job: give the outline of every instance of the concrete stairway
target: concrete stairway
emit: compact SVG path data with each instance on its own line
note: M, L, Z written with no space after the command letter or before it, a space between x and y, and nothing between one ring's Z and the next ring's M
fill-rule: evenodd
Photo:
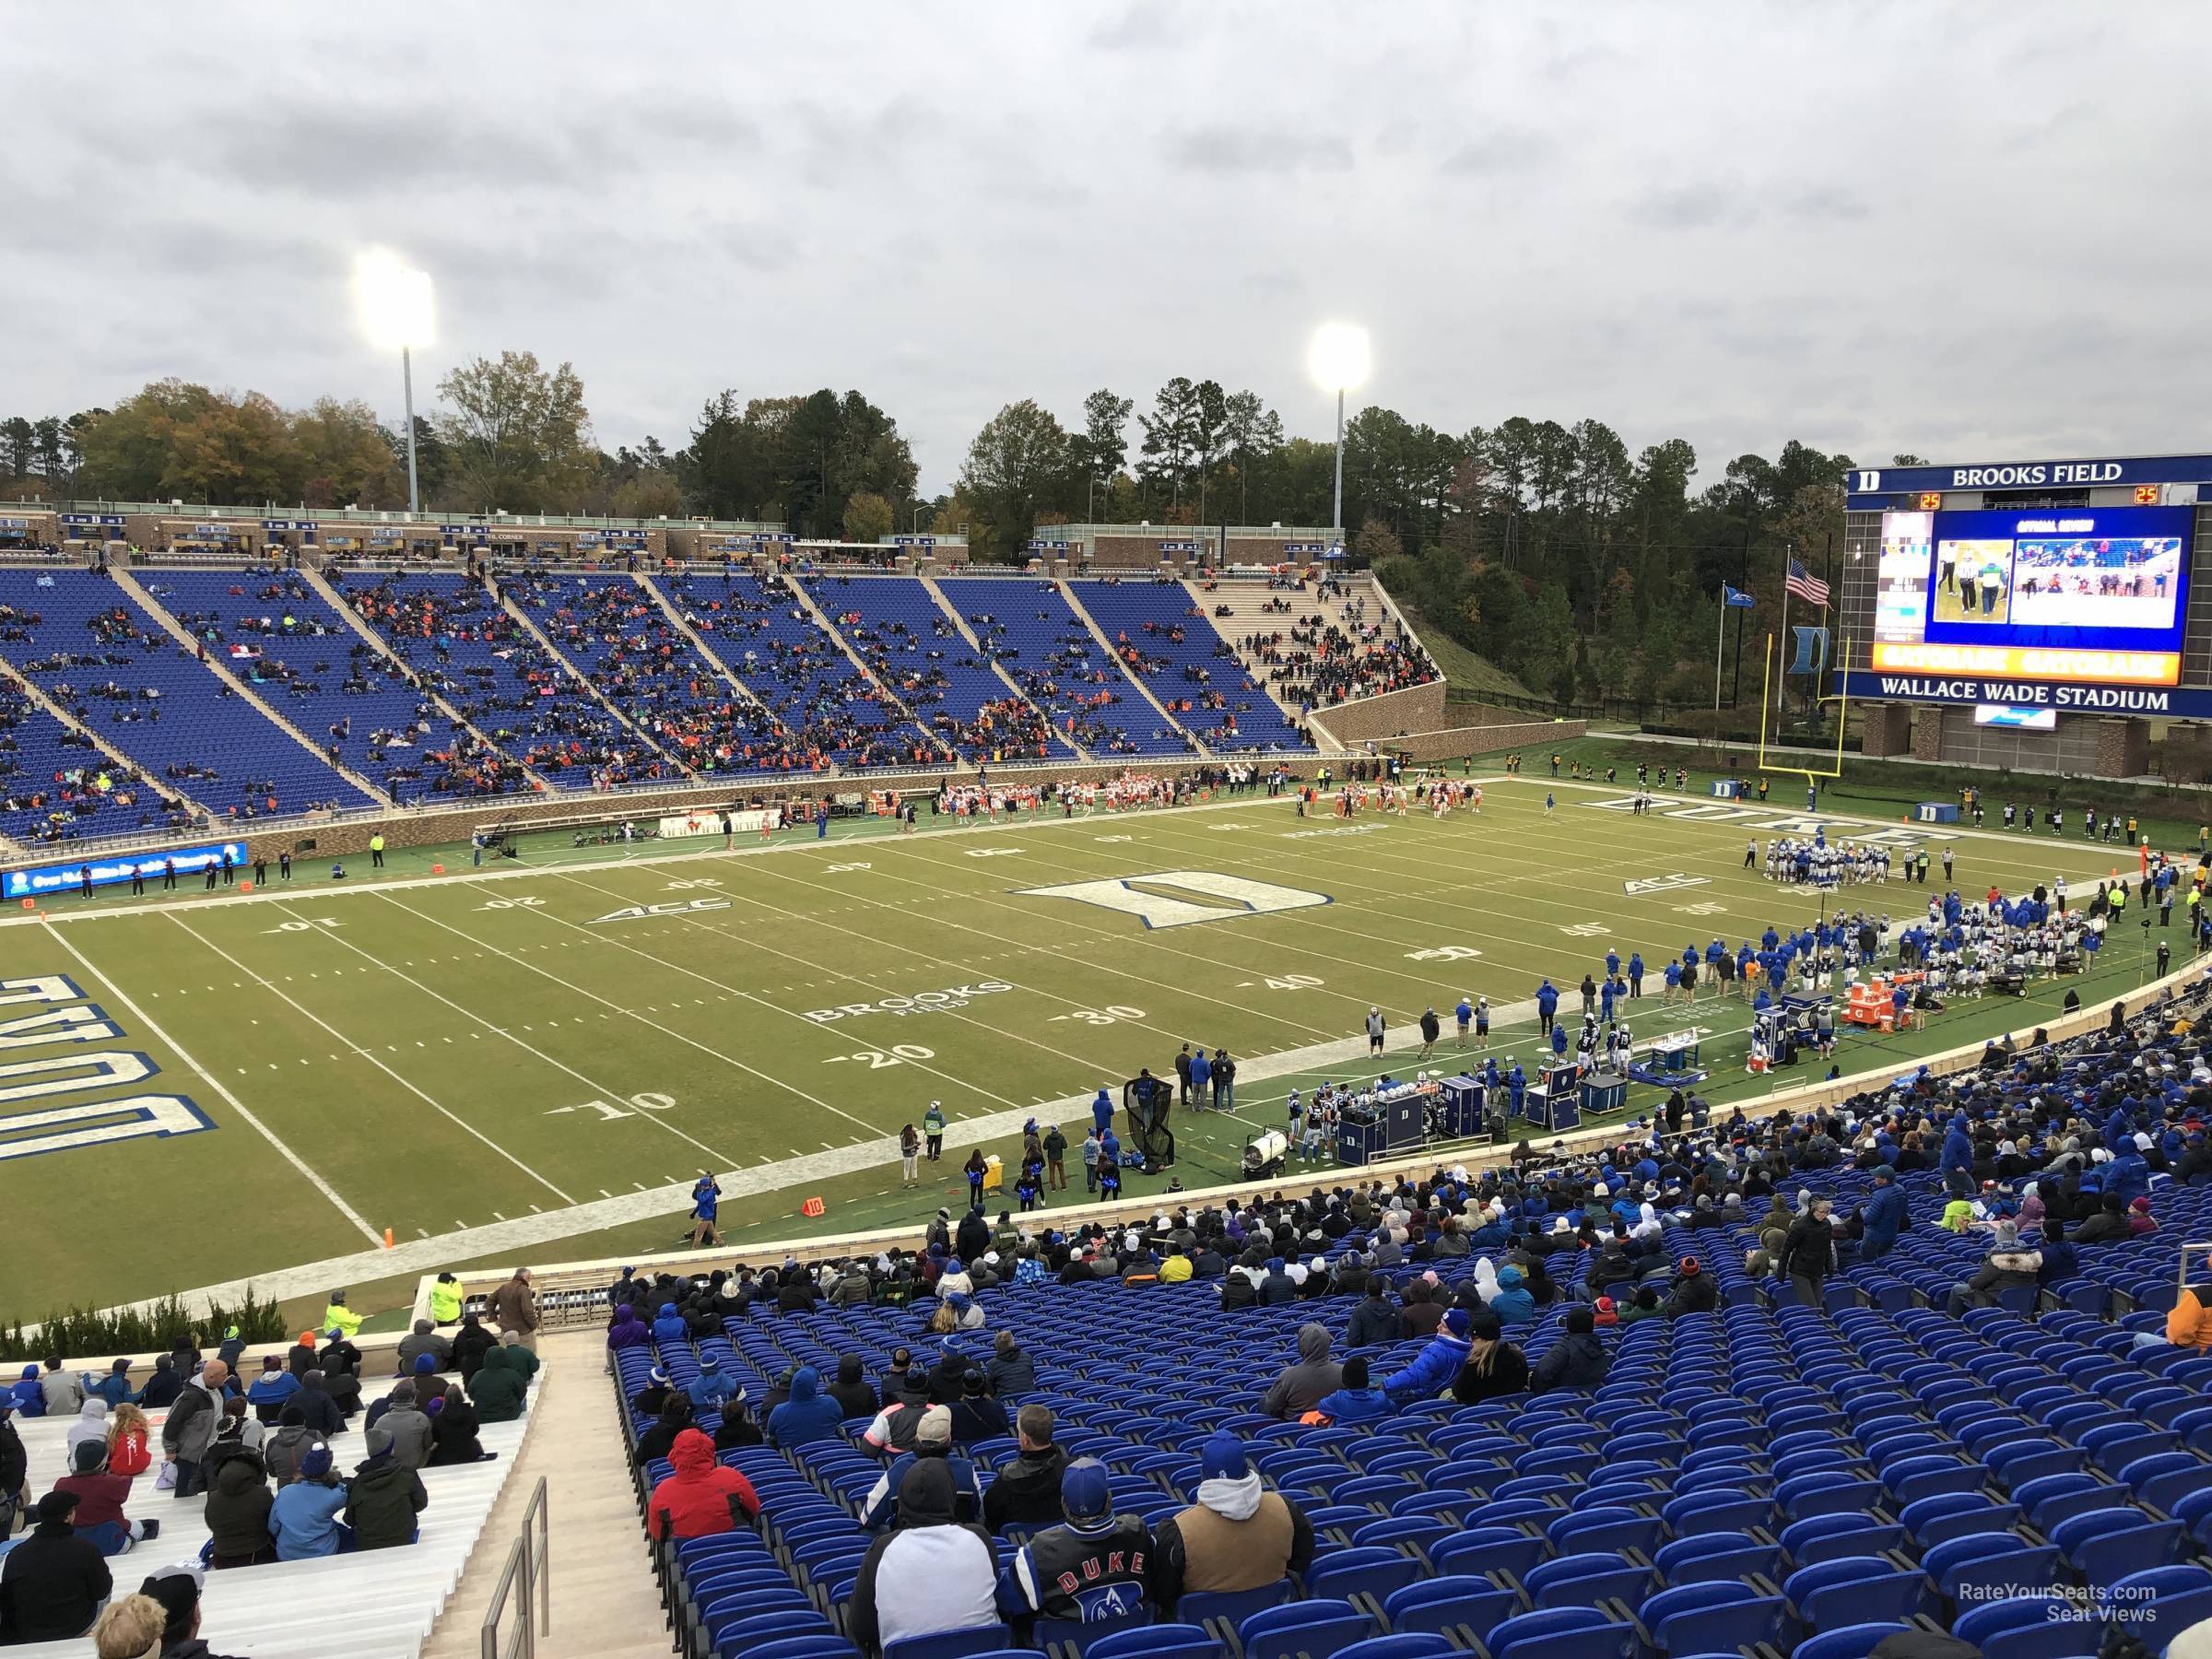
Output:
M373 800L387 805L393 805L389 793L363 773L340 761L333 761L326 750L311 740L304 733L216 655L210 653L202 659L204 667L229 685L239 697ZM121 589L189 653L198 655L202 643L158 601L142 587L128 570L117 563L109 572Z
M1151 689L1145 676L1133 668L1121 659L1113 642L1080 601L1079 589L1062 582L1062 591L1073 610L1098 643L1122 665L1124 676L1168 725L1189 737L1198 757L1211 759L1212 752L1198 736L1169 712Z
M551 1608L550 1635L538 1638L539 1653L594 1655L592 1659L666 1659L675 1647L665 1623L617 1420L603 1338L596 1328L540 1336L539 1352L544 1360L533 1404L534 1431L485 1527L455 1592L423 1650L424 1659L479 1659L479 1626L539 1477L547 1482Z
M302 564L297 572L347 623L358 636L379 653L400 677L418 689L447 718L489 749L505 754L491 738L465 718L445 698L428 686L410 665L392 653L382 638L374 630L317 570ZM549 781L525 764L523 772L536 788L550 794L554 787Z

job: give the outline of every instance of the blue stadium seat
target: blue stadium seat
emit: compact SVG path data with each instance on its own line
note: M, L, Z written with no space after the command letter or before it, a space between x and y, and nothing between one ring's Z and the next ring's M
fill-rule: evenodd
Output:
M1495 1585L1488 1579L1468 1574L1452 1574L1420 1581L1394 1592L1384 1602L1384 1615L1393 1630L1441 1632L1463 1629L1486 1644L1495 1627L1522 1609L1522 1597L1514 1591Z
M1179 1598L1173 1612L1183 1622L1202 1625L1218 1620L1235 1630L1252 1614L1281 1605L1290 1598L1298 1586L1288 1576L1270 1584L1241 1592L1187 1592Z
M1907 1618L1919 1609L1925 1581L1918 1571L1900 1571L1888 1559L1873 1557L1843 1557L1801 1568L1785 1581L1783 1590L1799 1620L1817 1633L1850 1623Z
M1641 1647L1641 1635L1634 1625L1611 1621L1606 1616L1591 1607L1560 1607L1530 1612L1506 1620L1494 1629L1487 1645L1492 1659L1634 1659Z
M968 1655L997 1652L1010 1644L1010 1631L1004 1622L984 1626L886 1643L882 1659L967 1659Z
M2055 1596L2025 1596L1987 1604L1962 1612L1953 1622L1952 1635L1981 1649L1984 1659L2089 1659L2099 1653L2101 1619L2086 1614L2078 1604Z
M1640 1621L1663 1653L1674 1655L1735 1652L1757 1644L1780 1642L1785 1617L1785 1604L1780 1595L1762 1595L1746 1584L1715 1582L1683 1585L1662 1591L1646 1600L1639 1613Z
M1183 1622L1120 1629L1089 1643L1084 1651L1092 1659L1220 1659L1225 1651L1223 1641L1198 1624Z
M1295 1659L1301 1653L1312 1659L1329 1659L1342 1649L1381 1633L1373 1617L1343 1601L1306 1601L1288 1603L1248 1616L1239 1628L1239 1639L1246 1659Z
M1901 1622L1853 1624L1821 1633L1797 1643L1791 1659L1866 1659L1879 1643L1906 1628Z

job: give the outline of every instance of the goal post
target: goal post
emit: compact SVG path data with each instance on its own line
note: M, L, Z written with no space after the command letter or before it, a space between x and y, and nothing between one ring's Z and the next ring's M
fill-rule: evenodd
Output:
M1764 639L1761 708L1758 762L1759 769L1794 772L1804 777L1811 787L1820 780L1840 780L1842 773L1848 711L1848 672L1839 674L1840 691L1831 698L1816 698L1816 704L1831 702L1836 705L1837 729L1836 745L1830 767L1818 770L1793 758L1785 764L1770 765L1769 724L1774 702L1775 636L1770 632ZM1843 640L1841 662L1848 665L1851 641L1847 634Z

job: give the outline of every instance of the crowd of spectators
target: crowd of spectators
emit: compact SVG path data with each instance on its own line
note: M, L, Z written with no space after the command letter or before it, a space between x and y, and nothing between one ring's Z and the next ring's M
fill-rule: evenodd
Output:
M182 827L190 818L182 803L148 789L137 769L111 763L86 731L58 720L44 733L39 728L51 718L32 701L20 682L0 675L0 826L11 839L25 842L55 843L85 834ZM82 763L53 765L54 760L74 760L81 750Z
M609 787L656 774L664 761L580 686L481 582L414 579L385 573L371 582L356 577L341 590L347 602L431 691L442 698L506 757L544 776L558 787ZM477 794L520 787L522 778L488 761L477 775Z
M1378 613L1371 618L1368 594L1340 595L1334 616L1327 609L1291 615L1284 627L1249 632L1235 642L1244 660L1261 665L1276 695L1309 712L1355 699L1406 689L1438 680L1441 676L1420 645L1394 617Z

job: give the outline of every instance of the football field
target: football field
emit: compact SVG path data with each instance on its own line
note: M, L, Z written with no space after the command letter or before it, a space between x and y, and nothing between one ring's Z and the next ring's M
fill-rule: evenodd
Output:
M1716 1099L1813 1080L1816 1069L1745 1078L1742 1002L1661 1006L1659 967L1686 946L1812 919L1821 900L1743 869L1746 841L1807 830L1803 814L1671 796L1631 817L1622 790L1491 777L1481 813L1309 818L1259 794L1188 808L882 832L873 821L725 852L718 842L530 851L496 869L331 882L320 867L265 892L64 900L0 925L0 1175L11 1224L0 1264L0 1320L255 1278L294 1293L493 1258L558 1260L596 1249L674 1244L699 1171L720 1175L732 1232L791 1237L804 1196L823 1196L830 1229L917 1219L962 1189L955 1166L977 1142L1015 1162L1024 1118L1087 1122L1089 1096L1147 1067L1169 1075L1181 1043L1228 1048L1240 1063L1235 1114L1176 1117L1185 1185L1225 1178L1249 1129L1279 1126L1288 1087L1376 1074L1360 1030L1371 1004L1389 1018L1391 1068L1406 1072L1425 1006L1446 1023L1439 1061L1456 1070L1450 1009L1464 991L1499 1010L1491 1050L1534 1062L1533 992L1548 974L1568 1013L1609 946L1652 964L1645 999L1626 1006L1638 1041L1699 1025ZM1960 891L2022 890L2063 873L2081 896L2113 866L2110 848L1823 817L1830 836L1956 848ZM1853 1073L2046 1018L2071 984L2089 1002L2133 986L2147 970L2142 941L2116 936L2095 975L1946 1013L1923 1035L1845 1041L1838 1060ZM938 1099L953 1124L939 1177L901 1194L892 1137ZM1928 885L1848 888L1841 901L1908 919L1942 888L1940 856ZM1131 1194L1164 1184L1131 1172Z

